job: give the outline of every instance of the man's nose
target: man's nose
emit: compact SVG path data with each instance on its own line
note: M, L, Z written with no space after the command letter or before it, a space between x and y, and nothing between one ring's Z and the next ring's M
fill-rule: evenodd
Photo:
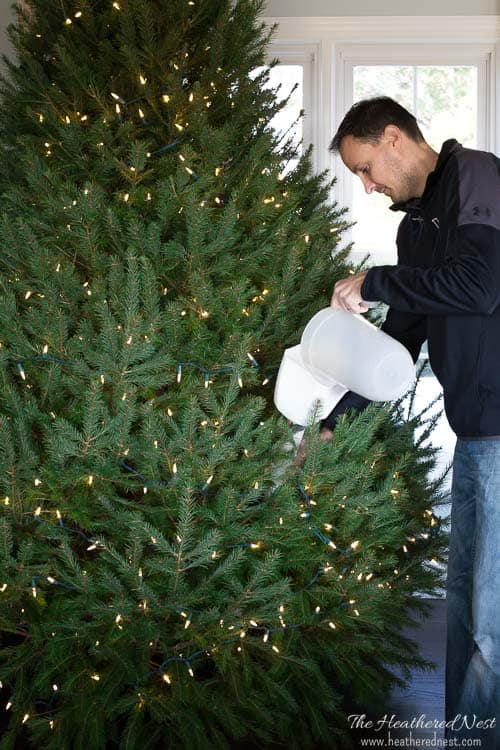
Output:
M369 194L373 193L376 190L377 186L375 182L368 177L370 176L365 175L361 175L361 180L366 193Z

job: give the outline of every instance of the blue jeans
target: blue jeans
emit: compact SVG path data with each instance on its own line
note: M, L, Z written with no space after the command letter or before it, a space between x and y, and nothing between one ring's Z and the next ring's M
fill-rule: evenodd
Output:
M481 739L480 750L499 750L500 746L500 463L500 440L467 440L457 439L453 464L451 530L447 585L446 738Z

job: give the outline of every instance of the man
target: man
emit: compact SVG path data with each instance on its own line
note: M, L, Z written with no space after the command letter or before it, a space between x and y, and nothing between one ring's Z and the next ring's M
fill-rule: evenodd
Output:
M397 266L379 266L337 282L331 301L333 308L356 313L367 311L366 301L382 301L390 306L383 329L406 346L416 361L423 341L428 340L430 363L443 388L446 415L457 436L453 467L451 531L447 586L448 632L447 636L446 703L447 738L480 738L482 750L500 749L500 408L500 161L492 154L462 147L455 139L446 141L438 155L425 141L414 116L390 98L380 97L359 102L348 111L332 142L331 151L338 151L345 165L361 179L367 193L382 192L393 200L391 209L405 212L397 233L398 259ZM322 424L322 439L330 439L338 416L351 408L361 409L369 402L356 394L349 392Z

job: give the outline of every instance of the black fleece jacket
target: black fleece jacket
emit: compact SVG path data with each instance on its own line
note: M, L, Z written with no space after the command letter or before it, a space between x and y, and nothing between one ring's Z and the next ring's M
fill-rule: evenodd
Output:
M461 438L500 437L500 160L493 154L463 147L453 139L444 143L434 171L429 174L422 197L391 206L391 210L403 210L406 214L399 227L397 236L398 262L396 266L377 266L368 271L361 289L362 299L383 301L390 307L382 329L406 346L416 362L422 344L427 338L431 366L443 388L445 410L452 429ZM350 408L363 409L369 402L357 394L349 392L322 423L333 429L339 416Z

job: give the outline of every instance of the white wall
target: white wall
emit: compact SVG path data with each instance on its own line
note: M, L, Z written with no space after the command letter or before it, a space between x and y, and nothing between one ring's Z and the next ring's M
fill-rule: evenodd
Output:
M334 16L414 16L435 15L439 16L454 15L500 15L500 0L326 0L267 0L264 11L264 16L275 17Z
M335 16L377 16L392 15L396 16L435 15L443 16L450 15L500 15L500 0L417 0L360 0L267 0L264 10L264 15L272 17ZM10 52L5 33L6 26L13 20L13 13L10 0L0 0L0 53Z

